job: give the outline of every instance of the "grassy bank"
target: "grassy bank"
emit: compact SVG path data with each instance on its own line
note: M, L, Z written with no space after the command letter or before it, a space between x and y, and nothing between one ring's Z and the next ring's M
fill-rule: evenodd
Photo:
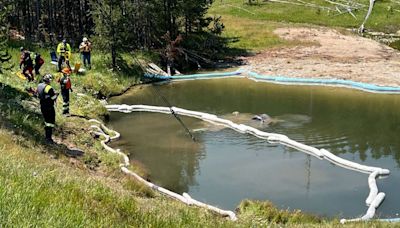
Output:
M140 190L144 187L136 185L134 181L122 176L118 178L107 176L103 173L90 171L86 169L78 168L74 161L64 158L50 159L47 153L39 153L50 149L40 144L35 144L23 137L14 135L7 131L0 129L0 163L1 167L0 174L0 215L1 219L0 226L12 225L18 227L38 226L43 227L108 227L121 226L145 227L147 226L166 227L170 226L185 227L213 226L215 223L219 226L229 226L229 222L205 211L188 208L178 203L157 195L147 190Z

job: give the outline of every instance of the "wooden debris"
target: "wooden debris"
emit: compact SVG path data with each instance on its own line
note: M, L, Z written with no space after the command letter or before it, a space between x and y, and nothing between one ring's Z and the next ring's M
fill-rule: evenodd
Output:
M149 63L147 69L146 67L146 71L152 74L167 76L168 76L168 74L155 64L153 63Z
M368 11L366 16L363 22L359 28L359 33L363 33L365 29L364 28L365 24L367 21L369 17L372 12L374 6L375 0L370 0L370 3Z

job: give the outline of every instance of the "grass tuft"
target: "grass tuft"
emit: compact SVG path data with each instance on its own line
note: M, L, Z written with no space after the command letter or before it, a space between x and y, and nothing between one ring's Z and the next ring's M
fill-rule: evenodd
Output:
M266 202L245 200L241 202L238 208L238 212L241 219L249 221L248 217L252 217L250 226L265 226L273 224L289 225L296 224L319 224L323 221L320 217L305 213L300 210L288 211L290 210L282 210L278 209L270 202L266 201Z

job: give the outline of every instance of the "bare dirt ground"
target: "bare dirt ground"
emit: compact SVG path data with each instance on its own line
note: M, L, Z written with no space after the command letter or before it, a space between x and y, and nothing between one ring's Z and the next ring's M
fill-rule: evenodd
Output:
M345 35L331 29L325 28L280 28L273 31L282 38L290 40L298 40L302 42L313 43L314 45L299 46L291 48L283 48L264 51L254 56L248 57L244 59L248 68L258 73L266 75L277 75L293 77L312 78L330 78L343 79L385 86L400 86L400 52L370 39L365 38L354 35Z

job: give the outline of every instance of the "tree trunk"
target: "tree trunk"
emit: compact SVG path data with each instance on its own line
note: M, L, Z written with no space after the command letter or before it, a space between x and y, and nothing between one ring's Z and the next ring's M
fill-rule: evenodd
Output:
M114 71L116 68L116 52L115 41L116 43L115 35L113 19L113 7L114 1L112 0L110 0L110 16L111 32L112 38L111 49L112 63L112 67Z

